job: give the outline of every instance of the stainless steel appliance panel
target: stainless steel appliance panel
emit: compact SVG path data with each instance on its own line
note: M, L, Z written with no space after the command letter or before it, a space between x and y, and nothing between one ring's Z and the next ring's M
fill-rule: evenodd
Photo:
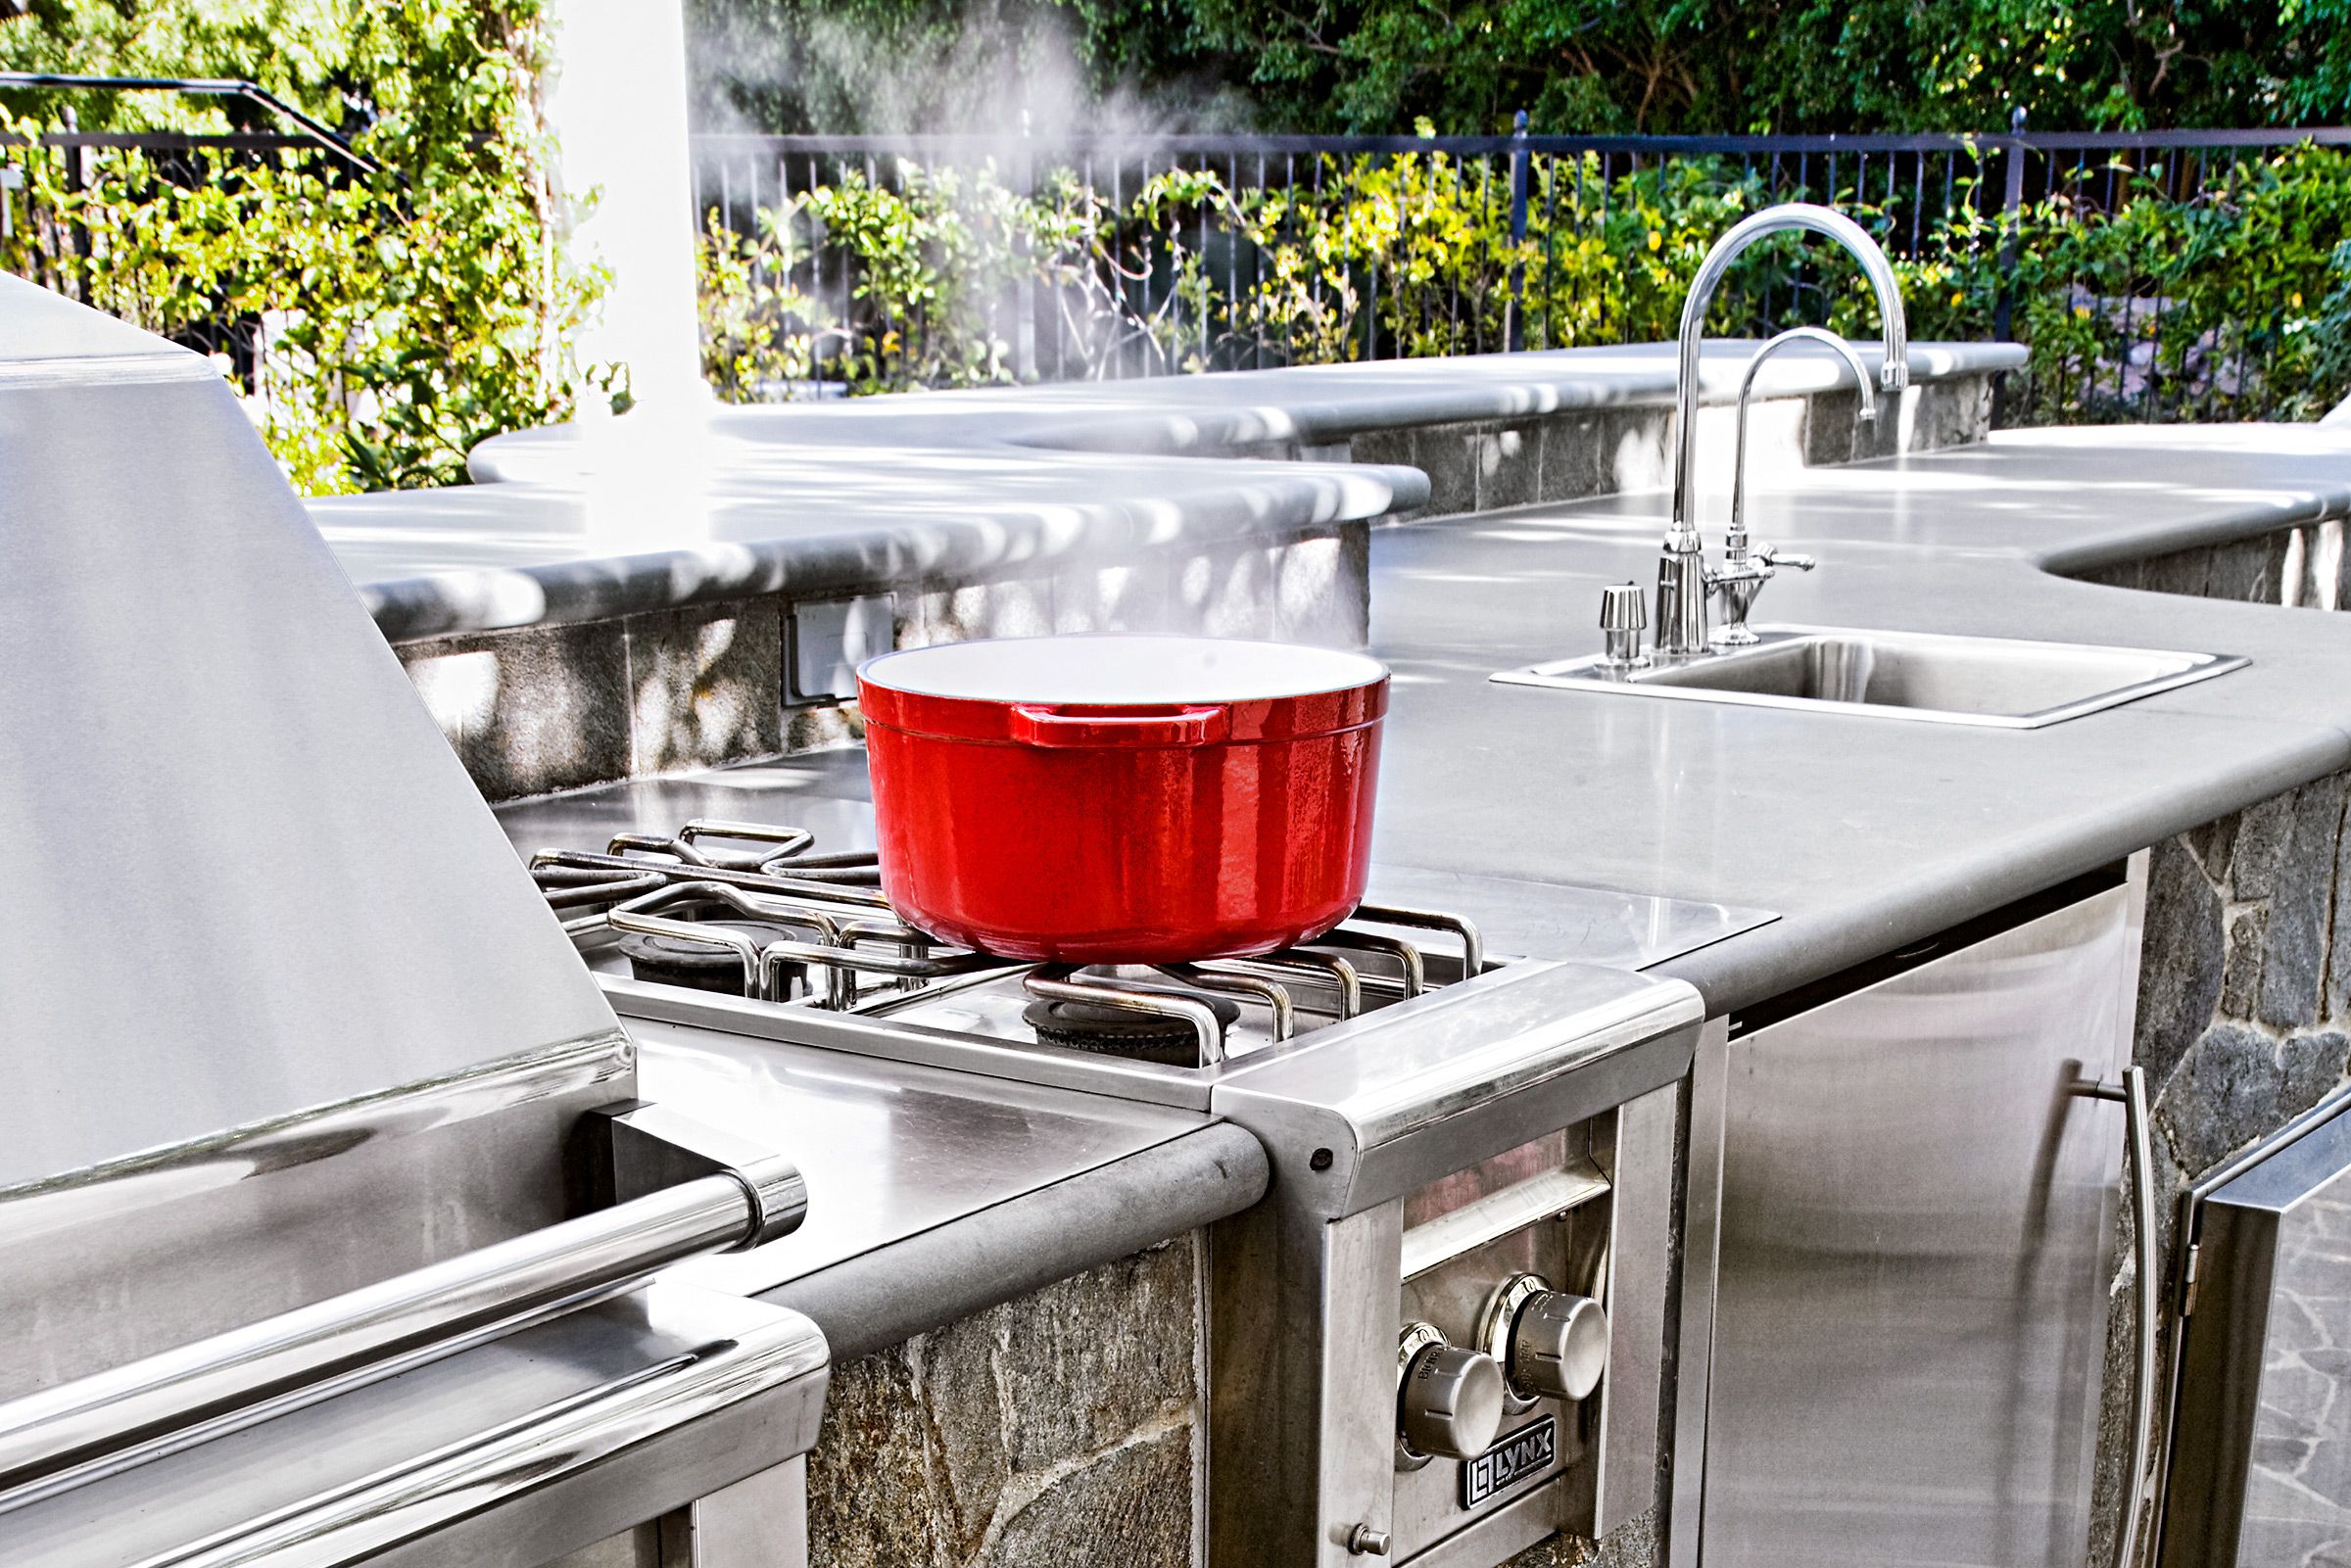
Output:
M1703 1449L1683 1439L1682 1463L1703 1463L1703 1522L1676 1513L1675 1537L1697 1522L1704 1568L1877 1568L1892 1562L2078 1568L2086 1551L2113 1213L2123 1142L2116 1113L2080 1092L2083 1081L2113 1075L2128 1049L2137 945L2135 884L2112 888L1730 1042L1722 1055L1719 1240L1693 1235L1689 1253L1716 1261Z
M12 846L12 895L0 911L0 1052L12 1073L0 1114L0 1191L616 1028L614 1020L399 664L225 385L201 356L141 337L22 279L0 281L0 832ZM25 343L85 345L57 357L25 359ZM481 653L476 674L487 690L501 679L496 652Z
M1619 1111L1610 1164L1610 1248L1606 1281L1610 1342L1603 1396L1606 1413L1591 1534L1603 1537L1658 1504L1658 1466L1668 1297L1672 1271L1672 1207L1681 1085L1659 1088L1631 1101Z
M2351 1563L2351 1111L2344 1111L2288 1141L2201 1199L2193 1306L2186 1328L2160 1556L2165 1568L2256 1568Z

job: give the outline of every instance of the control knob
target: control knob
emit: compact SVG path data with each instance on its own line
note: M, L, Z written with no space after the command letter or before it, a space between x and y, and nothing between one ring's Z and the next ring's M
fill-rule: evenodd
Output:
M1506 1368L1512 1401L1524 1404L1545 1397L1573 1402L1588 1397L1599 1383L1606 1366L1609 1340L1606 1311L1596 1300L1551 1289L1539 1276L1522 1272L1505 1283L1489 1302L1482 1337L1490 1355Z
M1400 1345L1398 1415L1400 1439L1408 1454L1417 1459L1432 1456L1465 1459L1484 1453L1498 1437L1506 1406L1505 1379L1500 1365L1490 1355L1452 1346L1435 1326L1418 1321L1405 1327Z

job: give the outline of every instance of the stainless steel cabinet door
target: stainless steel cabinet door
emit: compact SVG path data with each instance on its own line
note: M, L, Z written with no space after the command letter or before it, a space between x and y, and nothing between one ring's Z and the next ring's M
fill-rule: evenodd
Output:
M1702 1055L1699 1071L1720 1074L1693 1103L1719 1108L1719 1230L1703 1409L1702 1559L1706 1568L1954 1565L2081 1567L2087 1543L2116 1182L2124 1144L2119 1111L2074 1092L2083 1080L2113 1076L2127 1057L2136 974L2136 879L1736 1039ZM1693 1304L1703 1309L1706 1238L1693 1234ZM1694 1146L1693 1181L1705 1178L1705 1151Z

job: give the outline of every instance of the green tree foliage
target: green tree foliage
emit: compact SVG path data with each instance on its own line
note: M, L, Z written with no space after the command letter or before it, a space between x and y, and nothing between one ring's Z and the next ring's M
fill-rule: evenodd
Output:
M1447 133L1495 132L1524 108L1539 131L1703 131L1999 130L2018 106L2042 129L2332 123L2351 119L2351 0L694 0L708 121L721 113L744 129L798 130L1015 128L1021 109L1056 121L1084 118L1078 96L1146 107L1149 120L1196 128L1247 121L1264 130L1390 133L1423 116ZM1048 65L1057 46L1080 65L1066 88Z
M723 395L741 402L793 396L817 378L862 393L1013 382L1017 290L1056 328L1065 375L1084 377L1294 363L1495 351L1516 331L1533 349L1660 341L1673 336L1688 284L1716 235L1767 199L1758 179L1732 160L1685 158L1606 178L1597 158L1542 160L1534 167L1526 237L1514 242L1495 166L1434 150L1383 159L1326 157L1291 187L1230 189L1215 171L1163 170L1119 202L1060 169L1021 196L990 166L953 172L899 163L880 183L857 173L762 214L751 237L709 224L703 251L705 363ZM2117 201L2085 209L2063 194L2026 206L2011 223L1968 200L1969 174L1948 214L1925 227L1917 252L1895 261L1915 338L1990 339L2004 291L2032 358L2015 411L2039 423L2160 418L2314 417L2351 392L2351 153L2305 146L2234 164L2183 198L2160 164L2115 171ZM1765 241L1744 257L1713 306L1715 331L1755 335L1808 320L1862 339L1876 332L1875 302L1850 268L1810 271L1791 235ZM1849 191L1821 191L1866 223L1908 224ZM821 300L797 287L820 246L828 284Z
M15 68L249 77L351 134L383 171L361 175L322 153L206 154L194 178L132 151L25 148L11 155L28 179L3 261L12 269L164 335L184 334L205 323L242 320L258 331L262 349L251 366L223 364L295 484L312 494L462 481L465 451L485 436L565 415L581 394L606 395L610 377L571 362L565 347L593 303L597 282L567 268L534 87L547 43L538 0L35 0L30 18L0 28L0 58ZM70 109L83 129L276 129L241 106L166 94L10 94L19 135L57 128Z
M132 75L233 76L253 80L330 124L342 124L360 102L346 103L340 88L367 69L364 58L355 58L352 23L360 5L307 0L31 0L25 17L0 27L0 65L7 69ZM32 102L47 116L71 110L84 130L207 130L274 128L261 111L239 102L163 94L93 92L8 95L17 108Z

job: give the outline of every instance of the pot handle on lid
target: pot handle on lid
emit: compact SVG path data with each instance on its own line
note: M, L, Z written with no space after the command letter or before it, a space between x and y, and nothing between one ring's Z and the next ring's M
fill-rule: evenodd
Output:
M1042 704L1014 704L1011 710L1010 735L1016 741L1043 747L1083 747L1124 745L1191 746L1213 743L1227 737L1230 728L1230 708L1221 704L1187 705L1171 711L1150 713L1072 712Z

